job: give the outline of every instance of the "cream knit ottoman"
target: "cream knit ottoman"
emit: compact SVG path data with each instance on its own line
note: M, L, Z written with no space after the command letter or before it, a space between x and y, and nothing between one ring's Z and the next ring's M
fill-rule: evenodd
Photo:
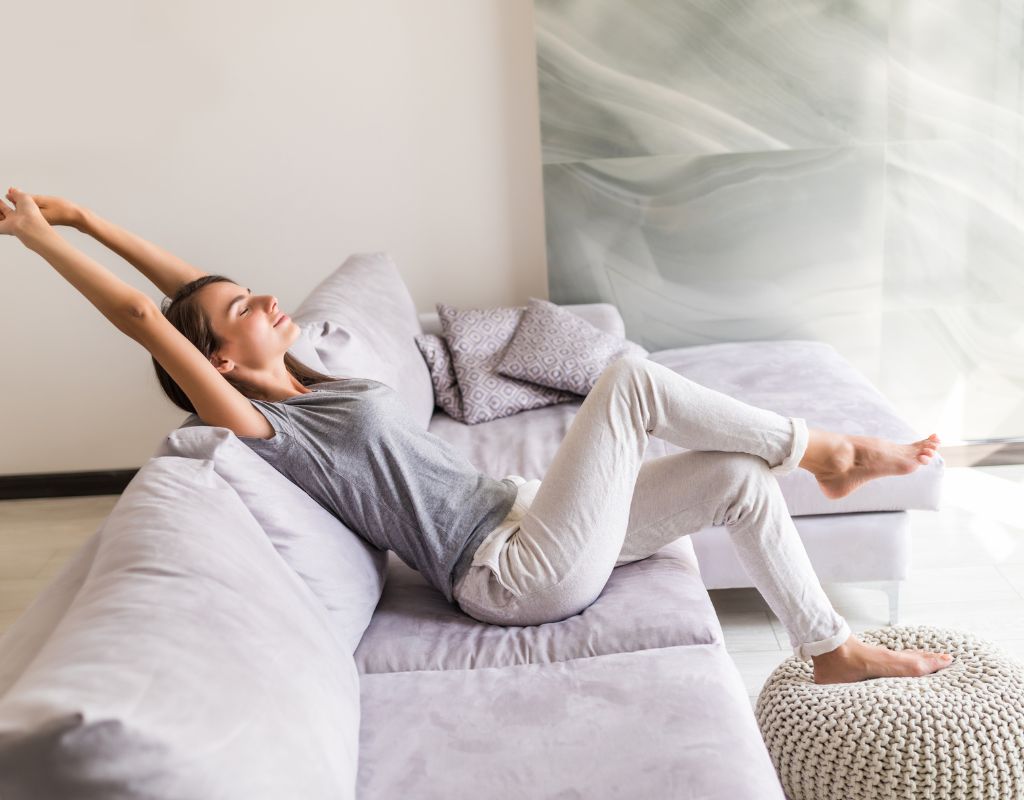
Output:
M894 649L922 649L953 654L953 663L932 675L912 678L878 678L853 683L820 685L813 683L813 663L790 657L773 672L759 694L755 707L758 724L789 800L877 800L895 798L939 800L1006 800L1024 798L1024 666L995 646L964 632L925 626L898 626L856 633L860 640Z

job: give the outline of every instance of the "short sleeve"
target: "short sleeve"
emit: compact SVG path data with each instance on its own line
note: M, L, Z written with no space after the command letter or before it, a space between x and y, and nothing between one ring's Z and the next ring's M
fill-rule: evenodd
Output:
M250 402L260 411L270 424L276 433L269 440L259 437L237 436L241 441L251 445L255 443L270 447L276 447L281 445L285 439L292 436L292 425L284 405L267 401L250 398Z

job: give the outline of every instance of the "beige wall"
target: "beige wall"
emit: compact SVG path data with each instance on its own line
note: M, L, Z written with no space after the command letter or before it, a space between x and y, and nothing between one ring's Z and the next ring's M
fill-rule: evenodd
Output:
M421 312L441 301L464 307L524 303L529 295L548 298L532 1L528 0L352 0L293 4L188 0L171 4L65 1L10 4L4 9L5 75L0 128L0 184L35 193L67 196L210 272L222 272L260 292L275 292L284 308L291 308L351 252L385 250L393 254ZM130 468L146 463L164 436L186 417L160 393L147 352L118 331L57 272L11 237L0 237L3 296L0 331L3 362L1 475ZM122 259L75 230L63 230L64 237L158 301L162 294Z

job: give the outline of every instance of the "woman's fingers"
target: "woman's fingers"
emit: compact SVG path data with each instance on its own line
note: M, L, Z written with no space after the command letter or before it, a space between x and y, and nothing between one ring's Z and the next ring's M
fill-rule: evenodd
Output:
M0 198L0 234L12 235L13 217L13 210Z
M15 187L10 187L5 196L14 206L13 210L1 203L4 217L1 223L0 233L11 234L19 236L27 232L49 227L49 224L30 195Z

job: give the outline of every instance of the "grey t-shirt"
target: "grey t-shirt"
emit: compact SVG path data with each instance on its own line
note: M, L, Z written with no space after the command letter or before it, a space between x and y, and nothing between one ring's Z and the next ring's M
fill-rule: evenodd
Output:
M517 496L517 484L506 478L499 480L480 472L448 442L420 428L412 419L407 406L389 385L368 379L345 379L312 385L311 392L276 402L250 399L275 429L273 438L237 437L365 540L383 550L390 549L453 602L452 586L468 569L478 545L509 513Z

